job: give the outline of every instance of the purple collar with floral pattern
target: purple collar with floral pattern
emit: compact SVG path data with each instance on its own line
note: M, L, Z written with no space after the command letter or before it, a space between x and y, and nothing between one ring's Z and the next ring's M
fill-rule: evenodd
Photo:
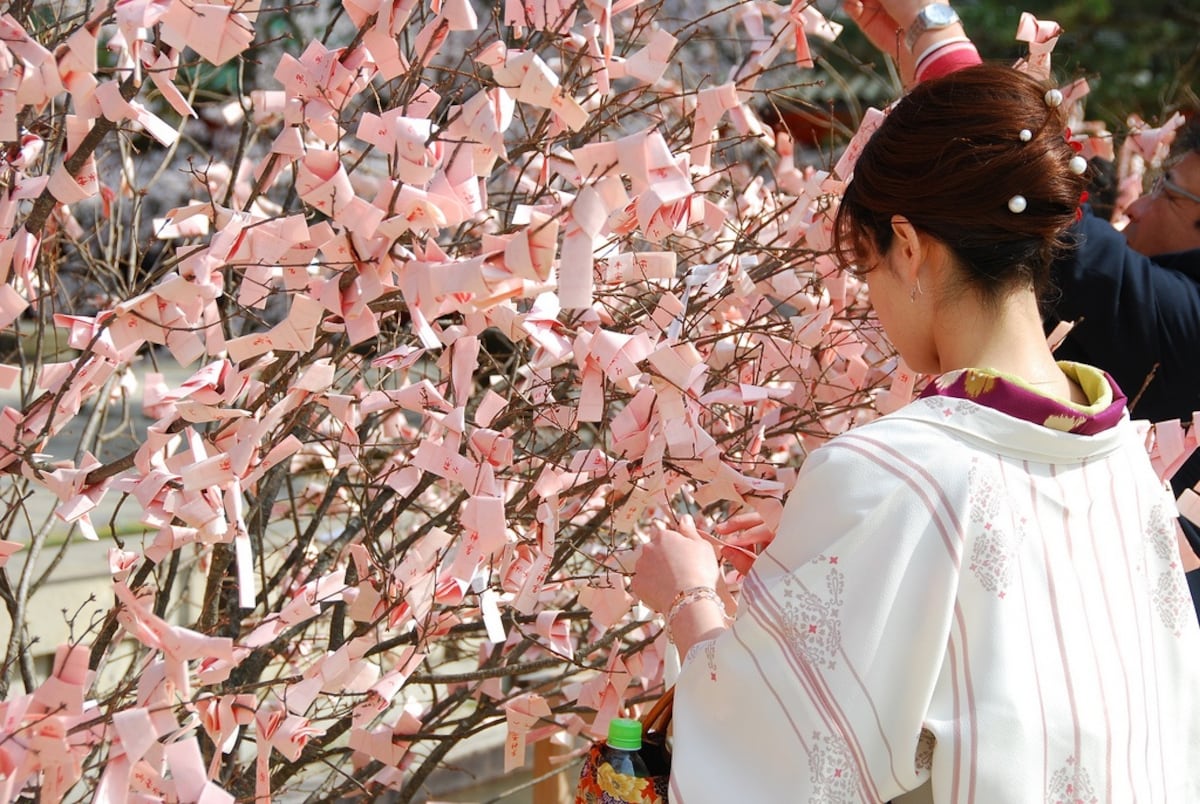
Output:
M1127 398L1108 374L1091 366L1060 360L1059 367L1080 386L1090 402L1085 406L1045 394L1017 377L986 368L972 368L956 370L933 378L921 394L921 398L937 396L965 399L1020 419L1055 430L1083 435L1097 434L1113 427L1123 418Z

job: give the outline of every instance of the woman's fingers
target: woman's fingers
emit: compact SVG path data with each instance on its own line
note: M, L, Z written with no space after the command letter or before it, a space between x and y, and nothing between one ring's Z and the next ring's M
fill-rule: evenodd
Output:
M755 511L747 511L732 516L714 526L714 530L719 534L726 535L756 528L765 524L761 515Z
M714 531L724 538L725 544L740 546L767 544L771 542L775 535L774 529L767 525L759 513L752 511L734 515L714 527Z
M896 21L877 0L845 0L843 8L876 48L889 55L895 55L901 29Z

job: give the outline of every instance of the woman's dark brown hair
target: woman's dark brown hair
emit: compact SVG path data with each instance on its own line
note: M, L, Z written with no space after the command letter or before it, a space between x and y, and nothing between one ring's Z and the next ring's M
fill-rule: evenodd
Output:
M1066 140L1065 108L1049 106L1044 97L1050 87L1008 67L987 64L967 68L917 86L895 106L865 147L839 207L834 229L836 250L841 254L886 253L892 242L891 218L898 214L948 246L959 261L967 283L991 303L1017 286L1032 285L1039 293L1047 286L1051 259L1068 245L1066 233L1076 218L1087 176L1073 174L1068 164L1075 154ZM1018 194L1027 201L1021 213L1011 212L1008 201ZM1030 141L1021 141L1022 129L1031 132Z

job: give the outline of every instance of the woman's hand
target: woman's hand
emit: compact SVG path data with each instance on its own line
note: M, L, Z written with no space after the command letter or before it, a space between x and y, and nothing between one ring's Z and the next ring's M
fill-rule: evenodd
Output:
M661 613L667 613L677 595L685 589L701 586L717 589L720 578L720 572L713 547L700 537L690 519L686 518L680 522L679 530L663 529L643 547L635 568L630 590L647 606Z
M664 529L645 545L634 569L631 590L645 605L668 616L667 629L681 656L685 656L697 642L714 638L726 628L726 612L731 610L731 602L725 588L713 545L701 537L690 518L685 517L680 523L679 530ZM685 597L672 609L680 593L698 587L713 589L721 598L721 603L710 596Z
M863 32L871 43L884 54L896 57L899 51L904 51L904 26L898 22L896 17L892 15L881 0L844 0L843 9ZM911 14L906 18L909 23L915 16L921 4L914 4Z
M756 511L751 510L731 516L713 527L714 532L723 538L725 543L741 547L749 547L769 544L774 539L775 533L774 529L767 525L762 516Z

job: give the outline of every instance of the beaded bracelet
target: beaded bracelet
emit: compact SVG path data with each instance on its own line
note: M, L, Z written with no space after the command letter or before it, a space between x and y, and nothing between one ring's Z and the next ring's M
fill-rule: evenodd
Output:
M716 603L720 608L723 619L728 621L729 617L724 602L713 587L697 586L683 590L677 595L672 603L666 616L666 629L669 642L674 643L674 639L672 631L672 623L680 611L687 606L700 600L710 600Z

